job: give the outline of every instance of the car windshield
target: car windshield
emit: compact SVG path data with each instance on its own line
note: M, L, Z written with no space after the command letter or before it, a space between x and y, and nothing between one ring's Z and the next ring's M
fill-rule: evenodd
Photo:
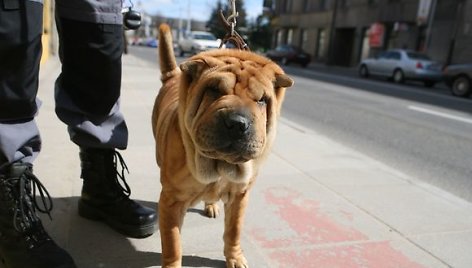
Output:
M210 34L194 34L194 39L205 40L217 40L216 37Z
M427 55L420 53L412 52L408 52L407 54L409 58L416 60L430 60L430 59Z

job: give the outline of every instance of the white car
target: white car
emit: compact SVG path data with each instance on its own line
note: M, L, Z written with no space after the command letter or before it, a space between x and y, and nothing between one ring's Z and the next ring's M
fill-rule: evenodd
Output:
M220 47L221 40L216 38L213 34L209 32L199 31L192 31L186 35L186 37L180 40L179 44L180 56L184 56L185 53L189 53L194 54L204 51L212 49L216 49Z
M407 80L411 80L422 81L426 87L432 87L436 83L442 81L442 66L440 63L432 61L427 55L413 51L399 49L395 49L380 53L374 58L364 59L359 66L359 75L363 77L374 76L381 76L391 78L394 82L401 83Z

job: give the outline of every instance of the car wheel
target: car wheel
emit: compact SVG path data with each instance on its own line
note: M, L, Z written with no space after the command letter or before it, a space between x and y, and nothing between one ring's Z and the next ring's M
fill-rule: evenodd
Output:
M305 62L301 63L301 65L304 69L305 68L307 67L309 63L308 62Z
M454 79L452 83L451 90L452 94L456 96L463 97L468 97L471 93L471 80L465 75L461 75Z
M186 54L185 53L182 47L179 47L180 52L179 50L179 56L182 57Z
M393 73L393 81L396 83L403 83L404 81L404 74L402 70L400 69L396 69Z
M285 57L284 56L281 60L281 63L284 65L288 65L289 62L287 58Z
M364 78L365 78L369 77L369 73L368 69L366 65L361 65L359 69L359 75Z
M426 87L430 88L434 87L435 83L436 82L432 81L426 80L428 81L424 81L425 88Z

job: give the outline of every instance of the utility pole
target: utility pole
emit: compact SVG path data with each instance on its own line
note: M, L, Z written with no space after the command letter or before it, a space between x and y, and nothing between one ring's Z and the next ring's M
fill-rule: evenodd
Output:
M335 36L336 22L338 7L338 0L334 0L333 12L332 17L330 29L329 43L328 52L328 56L327 65L334 65L334 44Z
M179 13L178 28L178 32L177 41L180 41L183 37L183 26L182 11L182 7L179 7Z
M187 0L187 14L188 18L187 25L187 33L190 33L191 29L191 4L190 0Z

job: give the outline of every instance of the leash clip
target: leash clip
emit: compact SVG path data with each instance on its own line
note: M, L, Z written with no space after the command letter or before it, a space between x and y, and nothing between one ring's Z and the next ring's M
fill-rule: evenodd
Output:
M225 36L222 40L220 47L221 49L225 44L227 48L237 48L241 50L250 50L248 46L245 42L243 38L239 35L235 29L237 23L236 19L240 14L236 11L236 7L235 0L230 0L231 4L231 15L226 18L225 17L222 10L220 10L219 17L224 26L229 33L225 35Z

